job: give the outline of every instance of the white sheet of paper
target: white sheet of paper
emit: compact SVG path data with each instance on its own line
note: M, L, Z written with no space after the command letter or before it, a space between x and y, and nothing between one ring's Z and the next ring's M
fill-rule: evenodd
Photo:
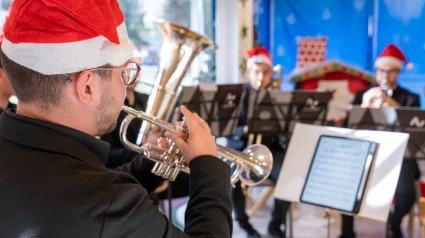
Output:
M299 202L302 191L318 140L321 135L339 136L351 138L365 139L379 143L380 147L372 169L369 178L362 204L358 216L385 222L387 221L389 211L393 198L398 179L401 166L409 135L405 133L384 132L378 131L357 130L341 128L310 125L297 123L288 148L276 187L274 196L280 199L295 202Z

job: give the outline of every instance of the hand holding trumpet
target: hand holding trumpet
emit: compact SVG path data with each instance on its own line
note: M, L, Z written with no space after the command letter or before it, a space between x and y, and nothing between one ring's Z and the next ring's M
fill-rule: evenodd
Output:
M188 164L195 158L202 155L209 155L217 157L217 151L216 144L214 138L211 134L210 128L206 122L197 114L192 114L185 106L181 106L180 109L181 113L184 115L186 122L185 126L188 131L188 135L189 135L187 139L182 138L179 134L168 131L165 132L165 136L171 139L176 145L179 149L183 155L187 164ZM161 139L159 143L163 148L167 143L165 139ZM176 125L181 125L181 122L177 122Z
M383 91L380 87L374 87L365 92L363 96L361 107L368 108L392 107L397 107L400 105L393 98L385 96L384 92Z

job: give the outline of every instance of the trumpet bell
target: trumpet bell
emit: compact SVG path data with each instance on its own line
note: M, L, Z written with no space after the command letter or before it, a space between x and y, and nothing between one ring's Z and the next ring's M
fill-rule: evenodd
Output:
M244 149L242 153L248 156L243 162L242 171L239 177L241 182L249 186L253 186L259 184L269 177L272 170L273 164L273 158L272 154L268 148L264 145L260 144L253 144Z

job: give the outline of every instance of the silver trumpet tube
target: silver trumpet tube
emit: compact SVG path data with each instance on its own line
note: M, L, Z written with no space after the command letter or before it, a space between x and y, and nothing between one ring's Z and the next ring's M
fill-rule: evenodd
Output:
M155 175L174 181L180 171L190 174L190 170L185 163L183 156L172 141L168 138L168 144L166 148L156 145L146 143L141 146L135 144L128 141L127 136L127 130L132 120L136 118L144 120L172 133L178 133L183 138L188 138L188 135L181 125L177 127L173 124L146 113L126 106L122 106L122 110L128 114L121 124L120 131L120 137L121 141L126 147L143 155L156 163L152 170ZM237 151L217 144L217 151L222 160L229 161L231 167L236 166L231 176L230 182L233 186L239 180L245 184L251 186L258 184L265 180L269 175L272 169L273 159L271 152L266 146L260 144L256 144L248 147L242 152Z
M277 65L273 67L273 77L271 81L267 87L265 88L270 89L276 89L280 90L281 86L282 76L282 67L281 65Z
M382 79L379 86L384 93L385 97L392 97L393 93L393 91L386 78L385 78L383 79Z

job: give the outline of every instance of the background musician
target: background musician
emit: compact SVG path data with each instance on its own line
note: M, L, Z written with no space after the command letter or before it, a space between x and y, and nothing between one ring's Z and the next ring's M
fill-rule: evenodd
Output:
M186 141L172 133L166 133L178 146L191 170L190 179L191 192L186 213L186 226L184 232L172 225L147 196L147 192L130 173L142 180L136 159L119 168L119 172L109 171L103 164L109 152L109 144L94 137L105 134L114 129L125 98L126 86L133 83L140 68L137 64L129 61L132 55L133 47L126 32L123 14L116 0L104 1L73 0L71 5L55 0L33 0L30 4L25 0L15 0L12 4L10 15L4 27L5 37L1 47L0 59L19 101L17 110L8 110L0 116L0 191L6 195L0 197L1 210L0 237L186 237L190 236L219 237L231 237L232 225L230 191L230 168L217 157L217 149L209 127L200 117L191 113L183 106L181 110L186 119L190 136Z
M407 64L407 60L402 51L394 45L390 43L383 51L375 62L376 74L376 78L378 85L374 85L368 89L358 91L353 101L353 105L359 105L366 108L391 107L405 106L408 107L420 107L419 96L403 88L398 85L398 77L402 69L403 63ZM410 159L404 159L402 165L399 179L395 193L395 197L394 210L390 216L391 232L390 237L398 238L403 236L400 228L402 219L411 209L415 202L416 196L415 181L420 178L420 171L416 160ZM354 220L352 216L343 215L342 224L342 231L341 238L349 238L356 237L353 226ZM384 90L386 88L389 90Z
M264 89L272 83L273 70L272 69L272 61L269 53L267 49L263 47L256 47L247 52L249 58L247 62L247 73L250 83L244 86L247 93L245 97L236 135L228 140L228 146L235 149L241 150L247 147L247 118L249 97L250 91ZM248 237L260 237L260 235L252 226L249 221L249 218L245 211L246 205L246 199L239 182L233 190L232 195L233 202L236 219L242 229L246 232ZM273 155L273 168L269 178L276 182L284 159L285 151L279 143L279 138L274 136L262 136L262 144L266 145L271 151ZM284 237L280 226L286 224L286 213L291 203L275 199L274 204L274 208L272 212L272 218L269 224L268 231L274 237Z

